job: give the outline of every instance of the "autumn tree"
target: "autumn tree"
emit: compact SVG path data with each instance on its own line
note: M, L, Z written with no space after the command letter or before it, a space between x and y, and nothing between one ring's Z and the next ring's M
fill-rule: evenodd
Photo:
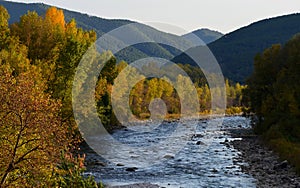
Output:
M71 93L73 80L76 68L80 61L83 55L89 47L96 39L96 34L92 31L85 31L80 28L77 28L75 20L71 20L69 23L65 23L63 11L51 6L46 12L45 18L34 12L29 12L21 17L19 22L11 25L12 35L19 38L21 43L25 45L28 49L28 58L32 64L40 68L43 79L45 79L47 83L47 92L51 94L52 98L59 99L62 103L62 108L61 112L62 121L67 122L70 126L70 130L75 130L75 123L73 119L72 104L72 98Z
M139 81L132 89L130 95L129 103L131 108L134 115L139 116L144 112L145 113L144 105L143 104L144 100L144 96L145 88L144 90L145 84L145 80L141 80L143 81Z
M41 76L39 68L31 64L27 57L27 48L18 41L14 36L10 36L10 31L7 24L5 24L5 20L9 16L5 16L2 20L3 29L8 32L0 34L2 39L5 35L7 39L5 43L1 43L0 60L0 128L0 139L1 145L0 160L0 171L1 187L32 186L41 186L49 180L50 181L52 172L60 158L60 151L64 149L68 144L70 140L66 137L67 128L62 124L59 115L61 104L54 99L50 99L50 95L43 93L47 87ZM2 16L5 10L0 7Z
M67 24L67 28L64 34L63 42L61 44L62 48L59 52L58 58L55 64L55 76L53 80L49 82L49 90L52 94L53 97L61 100L63 105L62 110L62 116L64 121L68 121L71 124L75 123L72 119L73 114L72 109L72 97L71 92L73 84L74 76L77 67L83 56L88 49L96 39L96 34L92 31L85 31L80 28L77 28L74 20Z
M39 60L49 60L54 58L54 49L57 44L55 38L53 31L52 33L51 25L45 22L44 19L35 12L29 12L25 15L21 16L20 22L16 23L11 26L11 31L13 36L18 36L21 42L28 47L28 57L32 62L33 64L37 64Z
M238 107L242 106L242 90L246 89L245 88L245 86L243 86L238 83L230 83L229 79L228 81L227 79L225 82L226 91L227 105L229 107L233 106L234 107Z
M32 56L32 59L29 59L31 36L23 36L22 33L11 33L7 20L9 16L4 8L0 5L0 22L1 30L6 32L0 32L0 139L0 187L36 187L81 186L91 185L96 188L95 182L90 179L86 180L80 174L83 168L81 158L66 158L66 156L70 156L69 152L73 141L69 131L69 125L62 121L61 111L62 105L59 99L53 99L48 91L48 81L43 73L47 67L48 61L42 58ZM34 35L42 38L46 36L37 35L32 27L40 24L40 18L34 13L28 13L24 20L30 20L27 24L26 28L31 28L29 35ZM38 46L43 50L47 51L49 49L42 46ZM43 62L46 66L39 66ZM15 24L14 29L18 29ZM65 155L61 155L64 150ZM29 43L26 42L28 38ZM65 167L67 163L68 168Z
M1 131L1 169L1 185L5 186L23 185L41 186L44 177L51 177L51 170L58 161L60 157L60 151L63 150L69 141L66 134L67 130L66 126L62 124L59 115L60 104L54 100L50 99L50 96L44 93L45 85L38 81L34 81L41 79L35 70L22 73L14 78L9 66L2 66L0 75L1 79L0 86L1 119L0 123Z
M9 15L6 9L2 6L0 6L0 34L1 36L0 41L0 45L4 45L7 41L9 33L8 23Z
M49 7L51 8L47 9L45 16L45 19L49 21L49 22L55 26L62 27L60 28L64 29L66 25L63 11L58 9L55 7Z

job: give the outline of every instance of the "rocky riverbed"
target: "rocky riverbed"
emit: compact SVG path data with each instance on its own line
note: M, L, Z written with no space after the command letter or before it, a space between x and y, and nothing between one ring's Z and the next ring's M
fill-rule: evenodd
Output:
M112 146L111 150L117 151L117 155L121 153L130 157L116 157L108 160L86 149L82 148L86 155L86 166L87 168L86 175L93 175L97 181L102 181L106 186L123 188L136 187L163 187L168 188L213 187L255 187L255 179L243 172L239 164L234 164L233 159L241 154L232 147L227 147L228 142L232 140L231 136L226 129L249 128L250 120L246 118L237 116L235 117L216 118L199 120L193 119L189 119L181 121L165 122L154 129L149 131L139 131L153 126L138 125L115 131L112 135L115 139L127 146L116 149ZM191 129L192 126L196 128L189 132L189 137L179 135L174 130L185 129ZM147 155L159 160L150 165L148 160ZM186 140L186 143L176 151L178 141L183 141ZM155 154L150 154L152 147L155 149ZM96 140L100 144L104 142ZM163 145L159 143L167 143L167 145ZM111 162L116 159L116 162Z
M167 188L214 187L257 187L300 188L300 177L296 175L292 168L287 161L279 159L279 157L261 142L260 138L253 134L250 124L249 118L238 117L225 117L221 127L210 129L216 119L204 120L197 122L197 127L196 132L190 139L180 152L172 154L168 153L163 157L165 160L158 164L154 164L150 166L142 167L135 166L125 161L116 163L113 163L101 157L91 150L86 147L81 148L87 155L86 162L87 170L86 175L93 175L97 181L101 181L110 188L154 188L163 187ZM128 150L125 148L119 152L128 152L133 161L143 161L143 155L140 154L147 146L145 143L157 144L156 141L163 140L166 136L171 137L170 131L179 123L176 122L169 122L159 127L151 132L136 132L125 129L116 131L111 135L120 141L132 147ZM189 125L196 122L189 120L183 126ZM158 152L164 152L163 148L158 147ZM173 147L171 142L168 147Z
M240 164L241 162L247 162L243 164L249 164L247 165L241 165L242 171L254 177L257 181L257 188L268 188L272 187L285 188L300 188L300 178L294 171L291 165L290 166L286 160L281 160L276 153L275 153L266 146L264 144L258 136L254 135L250 129L234 129L232 130L228 130L232 135L234 137L242 137L242 140L234 140L230 142L226 142L222 143L229 147L233 146L233 147L241 152L239 156L234 158L234 163ZM159 188L159 186L154 184L146 183L139 184L135 184L120 186L113 186L108 188L141 188L139 187L148 188Z
M242 165L241 167L244 172L252 176L257 180L256 184L258 188L267 188L271 187L286 188L300 188L300 178L295 172L291 165L285 160L280 159L277 154L268 148L262 141L259 136L254 135L251 131L242 129L238 131L234 130L230 131L234 137L242 137L242 140L235 140L228 143L238 150L243 154L233 159L235 163L240 163L240 161L244 161L247 165Z

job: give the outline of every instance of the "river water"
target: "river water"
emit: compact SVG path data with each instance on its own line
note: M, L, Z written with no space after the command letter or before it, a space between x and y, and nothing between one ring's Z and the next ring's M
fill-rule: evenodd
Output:
M242 172L240 165L248 165L239 159L240 153L231 146L228 141L241 138L232 138L226 129L245 129L250 128L250 120L244 117L236 116L228 117L197 120L193 119L185 120L184 125L177 122L166 122L151 131L135 131L145 127L145 125L135 125L134 130L129 128L116 131L111 135L124 144L133 147L132 151L128 151L128 147L125 151L118 151L130 154L131 162L124 162L116 163L108 161L93 152L88 152L86 160L88 162L86 174L94 176L96 180L108 185L123 185L137 183L148 183L157 184L162 187L172 188L215 187L248 187L246 188L256 187L256 180L252 177ZM162 140L166 137L171 137L174 126L185 126L191 124L196 124L196 129L187 142L182 148L175 153L165 154L164 159L150 165L144 160L145 166L133 168L135 160L137 164L143 164L144 157L140 154L145 151L145 143L150 143L155 144L157 141ZM210 128L210 125L222 120L221 126ZM157 147L156 153L164 153L164 148ZM172 143L167 146L173 147Z

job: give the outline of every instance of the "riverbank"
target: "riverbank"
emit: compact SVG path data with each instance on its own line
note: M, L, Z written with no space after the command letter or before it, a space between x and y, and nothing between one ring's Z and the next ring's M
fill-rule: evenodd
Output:
M262 141L259 136L254 135L251 131L247 130L231 130L232 137L241 137L243 140L234 140L229 143L243 154L233 160L237 163L243 161L249 164L248 166L241 166L242 170L246 173L254 177L257 181L257 187L260 188L278 187L283 188L300 188L300 178L295 172L294 168L285 160L280 159L277 154L268 148Z

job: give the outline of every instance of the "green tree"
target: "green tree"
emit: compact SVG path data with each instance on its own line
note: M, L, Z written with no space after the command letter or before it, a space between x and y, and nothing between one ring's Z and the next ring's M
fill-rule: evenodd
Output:
M280 69L280 65L278 63L279 56L281 48L281 45L274 45L270 48L265 50L262 55L258 54L255 58L254 63L254 72L248 80L247 83L248 87L244 93L250 100L250 106L252 110L256 113L260 120L262 120L263 114L264 112L262 108L263 101L268 97L272 97L273 89L273 84L276 80L277 74ZM269 109L274 105L270 104Z
M287 43L281 48L277 45L265 50L263 54L258 56L255 60L255 70L248 82L248 87L245 91L244 94L249 101L251 109L259 117L255 127L256 132L263 135L265 139L281 157L290 161L295 166L297 171L300 173L300 159L299 161L300 150L299 146L300 140L300 94L299 77L300 65L300 35L296 35Z

